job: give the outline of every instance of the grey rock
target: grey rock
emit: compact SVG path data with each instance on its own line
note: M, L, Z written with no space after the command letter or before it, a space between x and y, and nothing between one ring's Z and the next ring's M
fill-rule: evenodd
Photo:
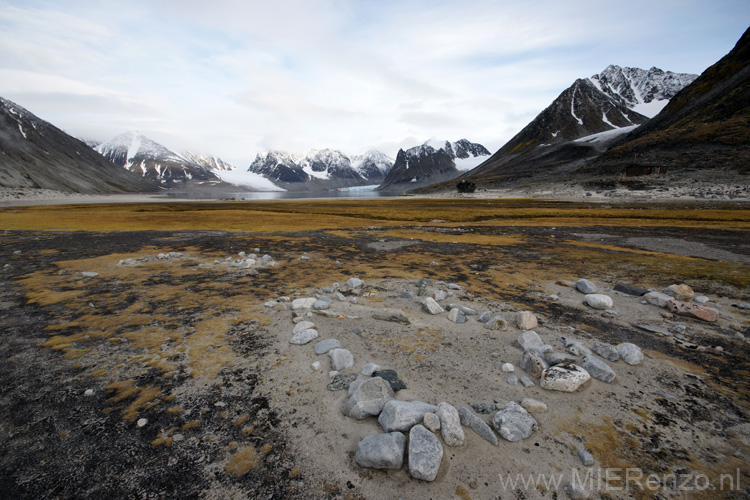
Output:
M593 457L590 452L584 449L579 449L578 451L578 455L583 465L588 467L593 466L595 462Z
M519 441L528 437L538 429L538 422L521 406L515 402L511 401L496 413L492 421L494 427L500 435L500 436L509 441L514 442Z
M598 290L596 286L590 281L586 279L579 279L575 284L576 289L581 292L585 294L595 294Z
M451 290L460 290L462 289L461 286L455 283L450 283L446 286Z
M351 383L348 388L348 395L351 397L354 393L365 381L370 379L357 379L352 382Z
M390 400L384 406L379 416L378 421L385 432L401 431L404 432L409 430L415 425L423 421L425 413L429 412L436 413L438 407L423 402L415 401L410 402L406 401Z
M625 283L615 285L614 290L628 295L635 296L642 296L644 295L649 291L645 288L640 286L636 286Z
M421 425L416 425L410 429L409 435L408 456L409 472L413 478L429 481L433 481L438 473L444 452L439 440L434 434Z
M577 357L570 354L565 353L553 352L549 352L544 355L551 366L559 364L569 364L577 362Z
M449 304L447 307L448 310L453 310L451 309L457 308L461 310L464 314L466 316L474 316L479 315L477 311L471 308L460 305L454 304Z
M590 349L583 344L577 341L565 337L561 337L559 339L572 355L580 356L593 353Z
M476 413L481 414L489 414L498 410L497 404L493 403L472 403L470 405Z
M316 325L312 322L303 320L296 324L293 329L292 334L296 334L304 330L310 329L314 329Z
M363 375L368 376L372 376L374 372L375 372L381 369L380 365L373 363L368 363L361 369L360 373Z
M422 309L429 314L434 315L440 314L444 312L444 310L432 297L428 297L423 300L422 305Z
M401 292L400 297L401 298L410 299L415 297L415 293L413 291L409 290L405 290Z
M347 369L353 367L354 363L353 355L349 350L345 349L337 348L329 351L328 354L331 360L332 369L339 371Z
M357 377L357 374L336 374L331 378L331 382L327 385L327 389L331 391L347 390L351 383L355 381Z
M321 288L324 293L332 294L335 293L338 289L340 285L338 283L334 283L333 285Z
M398 469L402 468L404 462L406 447L406 437L401 432L392 432L392 433L368 435L358 443L355 455L355 460L360 466L381 469Z
M448 316L448 320L449 320L455 323L466 323L466 317L464 313L458 308L454 308L449 311Z
M677 324L678 325L674 325L671 329L671 331L678 334L682 334L686 332L687 329L685 325Z
M544 344L539 336L535 331L531 330L526 330L520 335L517 340L520 346L525 350L543 346Z
M477 321L478 321L482 323L487 323L492 317L492 313L489 311L485 311L478 316Z
M542 352L532 349L526 349L523 354L519 366L528 374L535 378L539 378L544 370L550 366L547 361Z
M637 345L630 343L622 343L617 346L617 349L621 357L627 364L632 365L636 365L640 364L643 360L643 354L641 350Z
M83 277L88 278L96 277L100 275L99 274L98 272L88 271L84 271L81 273Z
M381 378L375 377L363 381L353 392L350 396L343 409L343 414L359 420L372 416L378 416L387 402L394 399L395 395L388 383Z
M332 303L331 299L327 297L320 297L313 305L313 309L316 310L325 310L331 307L331 303Z
M583 357L582 368L586 370L592 377L610 384L615 379L616 375L612 368L602 360L593 355L587 355Z
M415 286L418 288L423 287L425 287L431 284L430 280L426 278L421 278L416 282Z
M672 333L665 329L658 327L654 327L649 325L639 324L634 323L633 326L646 331L664 336L671 336Z
M384 321L394 322L399 323L406 324L410 324L410 320L406 316L403 311L395 309L390 310L386 310L379 312L373 314L373 319Z
M346 301L346 296L344 296L341 292L337 292L334 294L334 298L338 301L342 302Z
M589 306L595 309L602 310L611 309L613 306L613 302L612 298L606 295L602 294L587 294L584 298L584 302Z
M693 302L700 304L706 304L710 300L707 296L699 295L701 296L696 296L693 298Z
M275 301L268 301L264 303L264 307L273 308L275 308L278 304L279 306L279 302Z
M441 434L446 445L451 446L462 446L465 440L465 436L461 424L458 412L455 407L446 402L442 402L437 405L437 410L435 413L438 417L440 421Z
M612 362L619 361L620 357L619 353L615 347L609 344L594 344L592 347L592 351L602 357Z
M501 315L496 315L491 318L485 323L485 328L493 330L508 330L508 323Z
M300 298L292 300L292 310L308 309L312 308L315 303L316 303L317 299L313 297L308 298Z
M318 337L318 332L314 329L307 329L301 331L294 335L290 340L290 344L299 345L305 345L313 340Z
M514 367L511 363L504 363L501 367L501 371L506 373L510 373L514 371L515 368Z
M565 392L574 392L589 380L591 376L586 370L574 364L568 365L556 365L544 370L540 379L540 385L543 389L560 391Z
M656 291L652 291L647 293L643 296L643 300L650 304L663 308L667 308L669 301L673 298L666 294Z
M518 377L515 375L511 375L506 378L506 383L512 386L514 386L518 385Z
M442 290L437 290L434 294L434 300L436 301L440 301L445 300L446 296L446 293Z
M498 439L496 434L492 430L488 424L474 414L466 407L458 408L458 413L460 420L460 424L471 429L478 435L492 444L498 446Z
M378 377L382 378L388 382L395 393L396 392L407 388L405 384L399 377L396 371L392 369L380 369L373 372L372 375L374 377Z
M353 277L348 280L345 285L349 288L357 288L363 285L364 283L361 279Z
M440 430L441 426L439 417L435 413L427 412L424 416L422 425L432 432L436 432Z
M519 380L522 385L526 388L527 388L531 387L535 385L534 383L529 377L525 376L521 376Z
M333 349L341 348L340 342L336 339L326 339L316 343L314 347L314 352L319 355L327 353Z

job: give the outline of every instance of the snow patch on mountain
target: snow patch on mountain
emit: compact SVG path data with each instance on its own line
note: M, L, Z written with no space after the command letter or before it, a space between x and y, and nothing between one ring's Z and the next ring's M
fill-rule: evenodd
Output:
M262 175L252 172L236 169L234 170L215 170L214 173L223 181L234 185L248 187L258 191L287 191L276 185L271 181Z
M617 137L628 133L635 129L641 125L633 125L626 127L614 128L614 129L583 137L575 140L574 142L596 143L608 141L613 139Z

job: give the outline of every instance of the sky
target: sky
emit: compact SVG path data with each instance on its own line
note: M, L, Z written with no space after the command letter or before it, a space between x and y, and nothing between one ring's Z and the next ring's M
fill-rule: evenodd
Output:
M244 170L261 151L280 150L303 155L311 149L333 148L354 156L374 148L394 157L399 149L411 147L432 139L470 139L495 152L578 78L590 77L612 64L699 74L730 51L749 25L750 3L746 0L633 0L629 1L537 0L516 1L460 0L179 0L75 1L0 0L0 94L78 138L105 141L128 130L137 130L176 152L186 150L218 156Z

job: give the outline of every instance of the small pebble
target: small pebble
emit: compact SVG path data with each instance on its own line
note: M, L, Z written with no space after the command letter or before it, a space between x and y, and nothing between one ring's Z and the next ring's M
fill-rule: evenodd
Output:
M504 363L501 368L502 371L508 373L510 373L514 371L514 366L510 363Z

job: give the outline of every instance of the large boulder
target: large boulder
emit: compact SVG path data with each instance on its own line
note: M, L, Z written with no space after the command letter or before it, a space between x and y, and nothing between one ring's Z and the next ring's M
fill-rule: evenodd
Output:
M408 452L409 471L412 477L427 481L433 481L438 473L444 452L439 440L434 434L421 425L415 425L410 429Z
M401 432L392 432L392 433L368 435L358 443L355 455L355 460L360 466L381 469L400 469L403 465L406 448L406 437Z
M385 432L399 431L404 432L408 431L415 425L423 421L425 413L431 412L436 413L438 407L422 402L416 401L410 402L406 401L390 400L384 406L382 411L379 416L378 421Z
M511 401L504 407L497 412L493 418L493 425L501 437L509 441L514 442L527 438L538 429L538 422L521 406L515 402Z
M361 382L358 386L351 394L342 411L346 415L356 419L362 419L372 416L378 416L387 402L394 399L395 395L388 382L379 377L375 377Z

